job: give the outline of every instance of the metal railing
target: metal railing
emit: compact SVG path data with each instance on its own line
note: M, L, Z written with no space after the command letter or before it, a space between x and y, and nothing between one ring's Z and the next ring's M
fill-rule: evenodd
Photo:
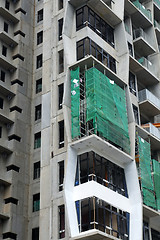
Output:
M145 8L144 5L143 5L137 0L132 2L146 17L151 21L152 17L151 16L151 11L150 10Z
M139 91L138 95L139 99L139 103L140 102L147 100L148 100L152 103L158 108L160 109L160 100L153 94L147 89L142 89L144 90Z

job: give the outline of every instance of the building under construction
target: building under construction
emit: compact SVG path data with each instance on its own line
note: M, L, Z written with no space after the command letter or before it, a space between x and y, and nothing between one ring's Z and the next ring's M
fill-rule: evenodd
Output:
M0 0L0 143L0 239L15 240L118 240L160 240L160 82L160 0Z

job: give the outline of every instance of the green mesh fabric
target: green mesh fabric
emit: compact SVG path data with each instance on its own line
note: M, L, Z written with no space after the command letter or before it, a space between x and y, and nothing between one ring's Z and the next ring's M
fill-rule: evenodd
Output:
M80 136L80 121L79 117L80 105L80 95L79 78L79 68L74 69L76 70L71 70L71 116L72 130L71 128L72 138L74 138Z
M87 106L86 115L86 121L93 121L93 126L96 132L101 136L111 141L122 148L129 153L130 151L130 144L128 130L128 122L126 108L126 104L125 91L122 89L98 70L93 67L85 72L86 84L86 102Z
M153 208L156 208L156 202L155 200L154 187L151 172L151 159L150 144L142 138L138 137L139 147L139 164L141 176L141 185L142 189L143 199L144 204Z
M156 201L158 210L160 210L160 163L155 160L152 160L153 166L153 173L154 185L156 196Z

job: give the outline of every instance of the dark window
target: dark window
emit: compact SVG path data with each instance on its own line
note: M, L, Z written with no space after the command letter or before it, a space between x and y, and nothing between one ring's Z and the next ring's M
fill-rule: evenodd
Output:
M9 239L7 238L12 239L16 240L17 238L17 234L10 232L6 232L8 233L3 233L3 239Z
M39 132L35 134L34 137L34 149L40 148L41 146L41 132Z
M2 69L1 72L1 81L5 82L5 73Z
M12 203L16 205L18 204L18 199L11 197L4 199L5 204Z
M143 240L150 240L149 233L149 227L147 222L143 222Z
M12 170L18 172L19 172L20 168L15 165L12 164L12 165L7 166L7 171L11 171Z
M2 49L2 54L3 56L7 56L7 46L6 48L3 44Z
M107 159L104 158L94 152L88 152L78 156L77 167L77 171L75 181L75 185L77 185L85 183L89 181L95 181L104 186L109 188L114 191L124 196L128 197L126 181L125 176L124 169L118 166Z
M64 57L63 50L60 50L58 53L59 57L58 55L59 59L59 74L63 72L64 70Z
M64 121L65 120L61 121L58 123L59 127L59 148L65 147L64 146Z
M41 119L41 104L37 106L35 108L35 121Z
M152 240L159 240L160 238L160 232L157 231L153 229L151 229Z
M129 53L132 57L133 56L133 52L132 43L131 45L128 41L128 47Z
M62 205L58 207L59 213L59 239L61 239L65 237L65 210L64 205Z
M2 136L2 127L0 125L0 139Z
M129 73L129 86L130 92L136 96L136 79L134 74L130 72Z
M102 200L95 197L91 197L91 198L84 199L75 203L76 204L77 214L77 218L80 228L80 232L89 231L87 230L95 229L99 230L113 236L117 239L129 240L129 213L125 212L110 205Z
M63 95L64 88L64 84L63 83L59 85L58 86L58 109L62 109Z
M39 240L39 228L38 227L33 229L32 230L32 240Z
M61 10L63 7L63 0L58 0L58 10Z
M33 177L33 179L37 179L40 178L40 161L35 163L34 164Z
M138 109L134 104L133 106L133 110L135 121L138 125L139 123L139 116Z
M3 109L3 100L0 96L0 109Z
M114 29L109 25L99 16L92 10L87 6L84 6L76 11L76 29L77 31L87 26L89 27L113 47L114 47Z
M42 78L37 80L36 81L36 94L42 91Z
M43 20L43 9L42 9L38 11L37 20L37 22L39 22Z
M63 19L64 18L58 20L58 39L59 41L62 40L62 36L63 24Z
M39 211L40 209L40 193L36 193L38 194L34 194L33 197L33 212Z
M6 0L5 3L5 8L9 10L10 4L10 2Z
M42 58L43 60L42 54L41 54L37 56L36 65L37 70L38 68L42 67Z
M83 58L88 55L92 55L93 56L100 61L114 72L116 73L116 61L113 57L103 50L103 49L90 39L88 38L84 38L86 39L81 40L78 42L77 43L77 60L79 60Z
M41 44L43 41L43 31L42 31L38 33L37 34L37 45Z
M63 186L64 174L64 161L62 161L58 163L59 165L59 191L62 191L63 190Z
M9 26L5 21L4 23L4 31L8 33L8 26Z

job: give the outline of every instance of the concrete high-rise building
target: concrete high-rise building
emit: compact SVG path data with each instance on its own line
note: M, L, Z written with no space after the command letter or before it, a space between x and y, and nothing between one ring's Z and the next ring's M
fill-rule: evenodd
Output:
M160 0L0 0L0 239L35 240L56 240L60 239L85 240L160 240L160 82Z

